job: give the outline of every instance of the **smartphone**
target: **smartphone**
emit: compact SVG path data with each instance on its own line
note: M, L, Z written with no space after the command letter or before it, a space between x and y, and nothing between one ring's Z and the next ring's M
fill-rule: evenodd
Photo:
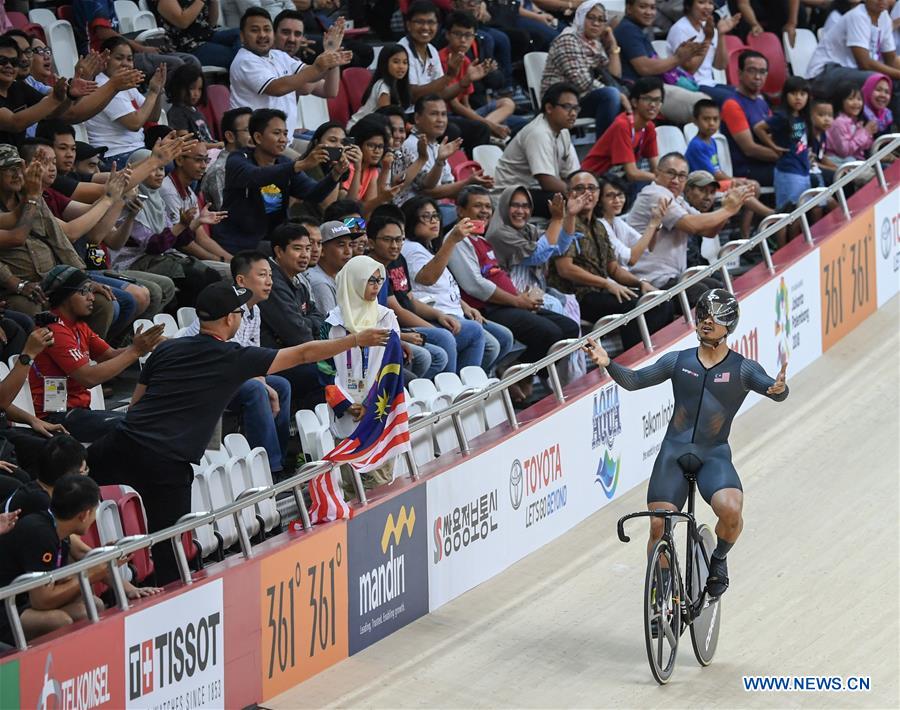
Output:
M345 146L351 146L356 145L356 139L351 136L347 136L342 139L342 145Z
M38 327L47 327L51 324L59 322L59 317L47 311L42 311L34 315L33 320L37 328Z
M477 235L484 235L485 231L485 222L482 220L470 220L473 228L473 233Z
M149 200L149 196L145 194L139 192L138 195L139 198L145 201Z
M325 149L329 157L329 162L338 162L342 158L343 152L343 148L337 147L326 146Z

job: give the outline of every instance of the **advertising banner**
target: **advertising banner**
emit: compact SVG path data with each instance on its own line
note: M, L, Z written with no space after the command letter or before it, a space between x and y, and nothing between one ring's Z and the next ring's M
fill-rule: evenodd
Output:
M347 602L347 530L345 521L339 521L295 541L282 551L260 561L261 609L262 699L266 700L320 672L348 655Z
M15 710L21 707L19 688L19 660L13 660L0 666L0 710Z
M826 351L875 311L877 305L876 280L876 252L873 219L873 209L869 208L832 237L819 245L820 265L820 295L822 330L822 353Z
M86 710L90 708L121 708L125 706L125 690L123 656L123 619L119 617L101 625L81 629L70 637L66 636L41 646L23 655L20 666L20 707L42 710Z
M895 189L877 202L874 208L874 225L876 240L876 265L877 303L879 308L900 291L900 189Z
M349 654L354 654L428 612L427 528L428 524L425 486L417 486L403 494L357 513L347 524L348 555L348 570Z
M124 650L126 707L216 708L224 706L225 663L224 642L223 580L217 579L125 618L125 646Z

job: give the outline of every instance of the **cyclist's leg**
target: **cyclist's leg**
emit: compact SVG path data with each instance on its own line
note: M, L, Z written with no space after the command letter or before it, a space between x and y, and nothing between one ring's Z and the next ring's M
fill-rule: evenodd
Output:
M698 476L698 487L704 499L709 502L718 518L716 527L717 545L711 556L707 589L712 597L720 597L728 587L729 581L726 558L728 553L740 534L743 524L742 515L743 493L740 480L727 452L720 452L719 455L708 456Z
M683 507L686 501L688 492L688 484L677 462L677 452L675 446L669 442L663 441L660 451L654 464L647 491L647 502L648 510L667 510L678 511ZM652 547L662 536L664 529L664 520L656 517L650 517L650 538L648 544L648 554Z

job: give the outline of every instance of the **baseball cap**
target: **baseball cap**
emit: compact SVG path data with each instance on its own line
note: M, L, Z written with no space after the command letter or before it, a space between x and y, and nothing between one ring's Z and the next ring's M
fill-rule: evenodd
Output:
M76 141L76 161L80 162L98 155L103 155L107 150L107 146L93 146L87 143L79 141Z
M198 295L196 303L196 311L198 319L202 321L212 321L220 319L237 310L252 298L252 292L248 289L236 287L226 282L219 282L206 286Z
M714 184L718 187L719 183L716 179L710 172L703 170L698 170L690 173L687 179L686 186L689 187L703 187Z
M20 165L24 162L19 154L17 149L13 146L8 144L0 144L0 168L4 168L16 165Z
M59 305L69 296L90 280L86 273L72 266L60 264L55 266L46 274L41 283L41 288L47 296L51 307L55 307Z
M329 221L324 223L320 227L320 231L323 243L344 236L352 236L351 230L343 223L339 221Z

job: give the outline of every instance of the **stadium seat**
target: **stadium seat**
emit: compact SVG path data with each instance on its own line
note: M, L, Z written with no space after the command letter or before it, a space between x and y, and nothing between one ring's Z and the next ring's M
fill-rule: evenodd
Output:
M452 396L439 392L431 380L416 378L409 383L409 390L415 398L424 402L427 410L433 413L437 413L449 407L452 402ZM451 420L448 418L437 423L434 428L436 447L439 453L444 454L457 449L459 445Z
M223 508L231 502L231 490L224 464L217 464L194 476L200 480L200 486L204 494L204 498L208 503L207 510L211 511ZM238 533L232 517L226 516L214 522L214 528L220 537L223 549L232 548L238 541Z
M787 33L783 33L782 41L785 57L790 65L792 74L800 76L805 76L811 57L818 45L818 42L814 33L810 30L803 28L796 29L795 44L791 46Z
M738 76L739 72L738 67L739 55L746 47L742 47L729 53L729 58L726 70L727 83L732 86L738 86Z
M170 338L174 337L178 330L178 325L175 319L171 314L165 313L160 313L153 317L153 323L157 325L161 324L165 327L163 333L166 338Z
M228 453L231 457L244 457L250 454L251 449L244 435L240 433L233 433L226 435L223 439L223 444Z
M33 401L28 381L27 378L22 387L16 395L12 403L15 406L33 416L35 415ZM21 426L26 427L26 424L14 423L15 426ZM17 358L19 356L13 356Z
M226 490L229 494L229 503L233 502L246 490L252 487L246 467L244 458L239 456L232 456L226 464L225 469L227 475ZM260 519L256 516L252 508L246 508L241 511L241 516L248 533L252 537L256 536L262 527Z
M330 409L326 402L315 405L314 411L316 416L323 426L329 427L331 422L330 415Z
M57 6L56 13L58 19L68 21L71 25L74 20L74 11L73 7L70 3L69 5L61 5Z
M671 52L668 45L667 41L663 39L653 40L651 43L655 52L659 58L667 58L671 56Z
M90 409L98 411L106 411L105 397L103 393L102 385L99 384L89 389L91 397Z
M133 18L140 12L140 8L131 0L115 0L114 4L115 12L119 19L119 31L123 33L131 33L134 31Z
M788 75L787 67L782 43L774 33L764 32L756 36L748 35L748 47L761 53L768 59L769 70L762 92L771 98L779 97L783 86Z
M265 449L260 446L247 453L245 460L252 487L272 487L273 479L269 464L268 455ZM280 525L281 517L274 500L268 498L257 505L257 509L265 524L265 532L271 532Z
M122 525L119 515L118 508L115 501L109 500L102 500L98 506L96 516L100 545L106 545L113 544L124 536Z
M424 465L434 460L435 456L434 433L432 426L429 426L411 434L411 446L414 459L419 466ZM410 417L409 423L411 427L427 416L429 412L424 412Z
M193 532L194 538L200 549L201 557L206 558L221 552L219 541L215 534L212 525L206 525L195 528ZM195 476L191 488L191 512L209 512L211 508L210 502L205 498L203 489L205 482L201 480L200 472L195 470Z
M544 52L528 52L524 58L524 65L527 88L533 109L537 113L541 112L540 102L541 92L541 83L547 61L548 53Z
M501 393L498 392L489 398L482 407L486 430L507 422L507 417ZM498 382L499 378L489 378L482 368L475 366L468 366L461 369L460 377L463 384L467 387L477 387L484 389Z
M351 116L359 109L362 104L362 98L372 79L372 72L368 69L356 67L349 67L342 72L341 79L348 102L350 115Z
M50 10L46 8L37 8L29 10L28 14L28 18L31 23L37 24L44 28L45 34L48 32L51 25L58 20L57 16Z
M327 99L328 114L331 120L345 126L351 115L350 107L344 85L341 83L336 97Z
M684 134L682 130L674 126L664 125L656 128L658 150L661 157L671 152L685 153L687 147Z
M185 328L191 325L196 319L196 309L192 307L180 307L177 311L177 321L179 328Z
M695 123L689 122L684 125L683 130L685 142L689 144L692 139L698 134L698 129Z
M730 55L737 51L743 50L748 48L747 44L737 36L728 33L724 38L727 53Z
M53 52L54 62L59 76L70 77L75 76L75 66L78 60L78 54L73 31L71 24L64 20L56 20L47 27L46 32L48 43Z
M298 101L298 119L301 127L307 130L311 133L320 125L329 121L329 110L327 101L323 98L309 94L299 96Z
M229 109L230 97L230 90L224 84L207 84L206 90L207 102L204 113L210 121L210 127L215 137L220 141L224 141L224 136L221 131L221 123L223 114Z
M499 146L491 145L478 145L473 150L473 160L480 165L485 175L493 177L498 162L504 151Z
M8 10L6 14L14 28L19 29L25 29L30 22L27 16L20 12Z
M135 492L130 492L118 498L116 502L123 532L125 536L146 535L148 531L146 512L139 494ZM148 578L153 573L154 567L149 548L144 548L133 554L129 564L134 572L134 581L141 582Z
M136 33L135 41L144 42L151 39L161 38L165 36L165 30L158 27L155 15L149 11L141 11L132 16L132 31Z
M295 421L300 439L302 451L312 460L316 460L312 453L317 449L317 434L328 426L321 422L314 411L305 409L300 409L295 414Z
M456 373L448 372L443 372L436 375L435 382L438 392L449 395L453 403L458 402L473 396L473 390L478 391L481 387L466 387ZM485 422L480 408L471 408L461 415L464 430L468 439L472 439L484 433L485 429Z
M324 456L333 450L336 444L335 439L330 430L326 428L317 432L315 444L315 452L313 456L313 460L322 460Z

